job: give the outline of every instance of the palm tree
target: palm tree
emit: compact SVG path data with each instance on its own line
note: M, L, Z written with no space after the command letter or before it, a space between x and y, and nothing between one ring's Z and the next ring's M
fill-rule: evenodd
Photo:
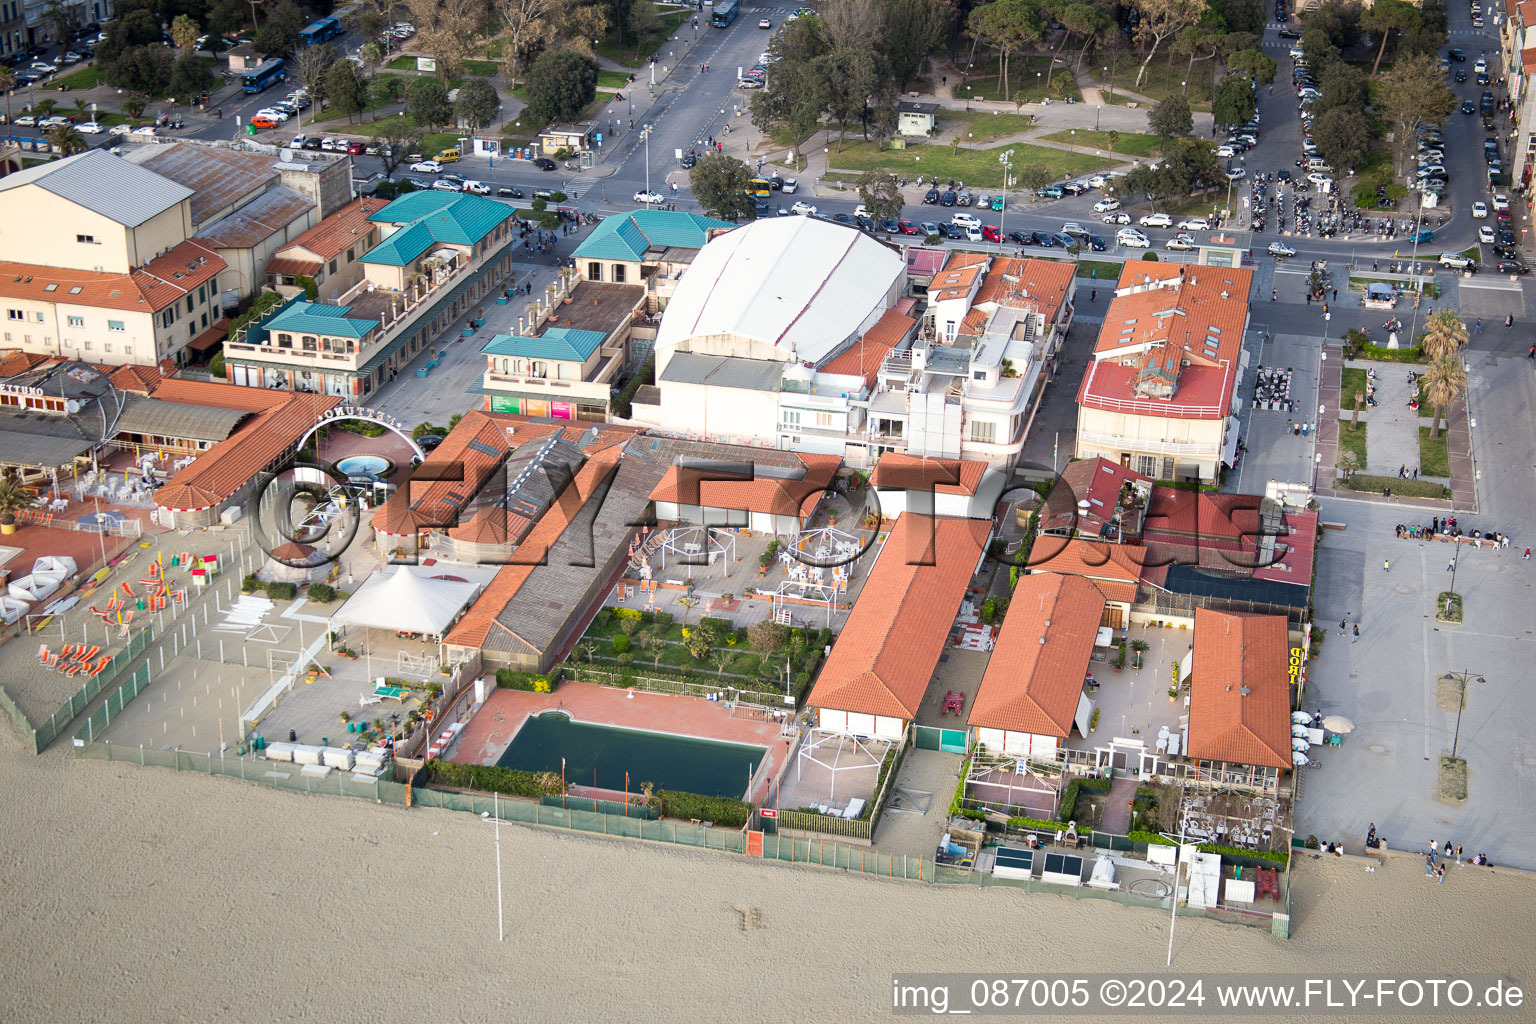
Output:
M7 533L14 532L16 513L32 504L33 496L13 482L7 480L0 483L0 527L4 527Z
M121 111L130 119L138 119L143 113L146 106L145 102L141 97L135 96L130 96L121 103Z
M57 105L57 101L51 98L44 98L37 101L33 106L33 113L39 121L44 119L52 114Z
M1426 322L1426 331L1420 344L1425 355L1432 361L1448 355L1454 355L1467 343L1468 335L1466 323L1456 311L1443 309L1430 315Z
M48 142L60 152L62 156L67 157L85 151L89 146L80 132L72 125L65 124L56 126L48 132Z
M688 614L691 609L700 603L700 599L691 595L678 598L676 603L684 609L683 614L682 624L686 625L688 621Z
M1467 386L1467 377L1465 369L1459 358L1454 355L1443 355L1432 361L1423 376L1425 399L1437 410L1430 438L1438 439L1440 435L1440 423L1448 406L1464 394Z
M0 65L0 90L5 94L6 110L6 122L9 126L12 122L12 116L11 104L12 94L17 85L14 71L9 67Z

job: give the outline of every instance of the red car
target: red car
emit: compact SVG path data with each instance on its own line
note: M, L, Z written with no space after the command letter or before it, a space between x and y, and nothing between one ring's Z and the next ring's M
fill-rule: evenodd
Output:
M992 242L999 243L1003 240L1001 231L998 226L989 224L983 224L982 229L983 238L987 241Z
M917 235L922 233L919 227L909 221L903 220L898 222L898 228L903 235Z
M348 141L346 148L346 152L351 155L364 155L366 152L366 143L358 140Z

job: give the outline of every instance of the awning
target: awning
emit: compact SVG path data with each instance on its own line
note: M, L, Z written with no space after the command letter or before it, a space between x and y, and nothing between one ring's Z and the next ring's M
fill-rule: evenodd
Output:
M221 317L207 330L200 334L187 345L189 349L196 352L203 352L212 349L227 339L229 326L231 322L228 317Z
M1240 440L1235 422L1229 426L1228 435L1223 445L1222 462L1229 466L1234 465L1238 444Z
M1083 737L1089 736L1095 703L1084 693L1079 696L1078 706L1074 718L1074 723Z
M268 275L293 276L313 276L322 268L322 263L315 261L308 261L290 257L279 257L269 260L264 273Z

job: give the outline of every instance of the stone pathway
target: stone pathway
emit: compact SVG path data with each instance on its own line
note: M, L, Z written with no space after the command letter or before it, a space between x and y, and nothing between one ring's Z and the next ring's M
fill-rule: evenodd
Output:
M1407 405L1415 393L1415 387L1407 382L1408 373L1421 368L1405 364L1352 360L1346 367L1376 371L1376 405L1361 412L1361 422L1367 424L1367 465L1362 471L1379 476L1396 476L1401 467L1411 476L1419 464L1418 428L1421 424L1419 413Z

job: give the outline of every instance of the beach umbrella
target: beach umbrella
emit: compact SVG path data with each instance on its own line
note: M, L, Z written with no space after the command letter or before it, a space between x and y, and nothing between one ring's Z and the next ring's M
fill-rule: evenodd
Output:
M1299 723L1293 725L1292 734L1293 738L1306 738L1309 731L1308 727Z
M1343 734L1351 732L1354 728L1353 722L1343 716L1331 715L1324 718L1322 722L1323 728L1334 733Z
M1292 714L1291 719L1294 724L1310 724L1312 715L1304 711L1297 711Z
M1306 752L1310 747L1309 742L1303 738L1297 738L1293 740L1293 750L1299 752Z
M1309 760L1308 755L1302 751L1295 751L1293 754L1293 763L1298 766L1304 766L1308 764Z

